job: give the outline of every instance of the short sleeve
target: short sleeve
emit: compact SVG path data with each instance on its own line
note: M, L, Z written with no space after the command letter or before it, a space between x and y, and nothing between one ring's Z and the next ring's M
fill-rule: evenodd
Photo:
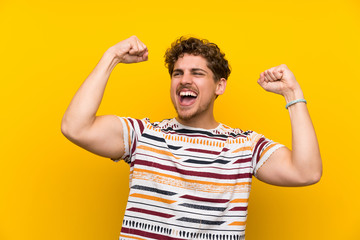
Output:
M271 155L273 153L278 149L282 147L284 147L284 145L280 144L269 139L262 135L255 132L252 132L251 138L252 146L252 161L253 175L256 177L257 172L260 167L266 162Z
M133 118L125 117L118 117L120 120L122 124L123 129L124 151L124 155L117 159L111 158L114 162L119 162L117 161L123 160L129 164L131 164L132 160L132 157L136 149L139 137L141 136L144 130L147 123L148 123L148 119L146 118L141 120Z

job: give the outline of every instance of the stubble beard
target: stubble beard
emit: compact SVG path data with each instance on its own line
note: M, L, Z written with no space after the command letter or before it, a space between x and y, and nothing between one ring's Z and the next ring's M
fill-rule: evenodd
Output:
M188 121L197 117L209 110L210 106L210 104L207 104L206 107L202 108L200 107L196 110L195 111L191 111L192 109L187 113L181 114L177 107L176 107L174 103L174 106L177 113L179 119L184 121Z

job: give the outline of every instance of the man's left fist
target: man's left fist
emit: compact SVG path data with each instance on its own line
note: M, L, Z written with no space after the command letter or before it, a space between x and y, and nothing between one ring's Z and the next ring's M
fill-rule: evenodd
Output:
M281 65L271 68L265 71L260 74L260 77L257 82L263 88L267 91L282 95L284 96L288 94L292 94L298 91L301 91L300 85L298 83L294 75L285 64L281 64Z

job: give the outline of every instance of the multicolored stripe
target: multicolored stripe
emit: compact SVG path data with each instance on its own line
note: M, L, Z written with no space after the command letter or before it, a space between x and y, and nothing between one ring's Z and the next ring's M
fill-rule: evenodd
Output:
M209 130L189 127L182 125L174 119L168 119L161 122L152 123L147 119L119 118L122 122L124 134L125 152L123 159L130 164L130 190L128 202L119 239L123 240L128 239L148 240L152 239L163 240L197 239L236 240L245 239L245 231L247 215L248 200L251 187L252 176L274 151L283 145L274 142L255 132L231 128L223 124L219 124L217 128ZM111 159L117 161L120 159Z

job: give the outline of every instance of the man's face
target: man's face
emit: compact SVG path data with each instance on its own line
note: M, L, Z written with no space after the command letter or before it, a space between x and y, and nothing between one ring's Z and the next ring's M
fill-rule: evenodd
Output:
M206 59L201 56L197 56L186 54L181 58L179 58L175 64L171 80L171 100L177 112L178 116L181 120L189 120L201 117L198 119L206 119L207 116L213 116L213 106L216 96L218 83L215 83L212 71L208 68Z

